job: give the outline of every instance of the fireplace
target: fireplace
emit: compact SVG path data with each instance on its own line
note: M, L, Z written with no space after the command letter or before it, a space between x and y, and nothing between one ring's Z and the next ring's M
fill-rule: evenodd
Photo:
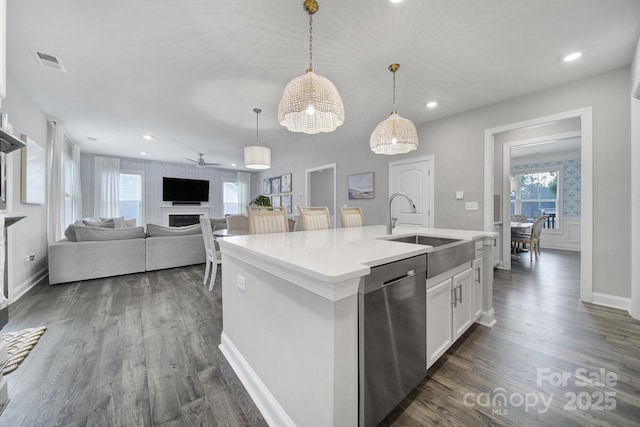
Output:
M169 205L161 206L163 220L162 225L167 226L173 225L169 217L177 216L181 217L185 216L192 217L191 221L182 222L178 225L187 225L199 223L199 216L203 214L206 218L210 216L210 208L208 204L204 206L175 206Z
M200 215L194 214L169 214L169 226L176 227L186 226L196 224L198 224Z

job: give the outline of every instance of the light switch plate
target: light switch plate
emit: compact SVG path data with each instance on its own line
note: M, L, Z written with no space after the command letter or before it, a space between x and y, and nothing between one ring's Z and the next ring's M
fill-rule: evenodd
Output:
M474 211L480 210L479 209L478 203L477 201L475 202L465 202L465 210Z
M464 197L464 192L462 191L456 191L455 196L457 201L458 200L462 200Z

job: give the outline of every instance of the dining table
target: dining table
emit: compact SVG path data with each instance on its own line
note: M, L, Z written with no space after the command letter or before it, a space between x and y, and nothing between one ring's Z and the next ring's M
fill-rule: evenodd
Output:
M529 222L525 222L511 221L510 225L511 227L511 234L526 234L531 228L534 224ZM523 246L518 248L514 247L513 252L511 256L513 260L518 260L520 257L518 253L521 252L528 252L524 243Z

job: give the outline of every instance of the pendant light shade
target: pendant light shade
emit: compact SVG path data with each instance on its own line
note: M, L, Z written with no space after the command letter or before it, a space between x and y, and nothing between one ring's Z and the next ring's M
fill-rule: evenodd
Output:
M271 166L271 150L267 147L259 146L258 131L258 116L262 110L258 108L254 108L253 110L256 114L256 145L250 146L244 148L244 159L245 167L251 169L269 169Z
M418 139L416 127L411 121L400 116L396 111L395 98L395 72L399 69L399 64L391 64L388 69L393 72L393 111L389 117L377 125L372 134L370 140L370 148L374 153L390 155L407 153L418 148Z
M312 134L334 131L337 127L344 123L344 108L342 100L334 84L326 78L315 73L312 66L312 27L313 15L318 9L318 4L316 0L306 0L303 6L309 15L309 67L304 75L295 78L287 84L280 102L278 112L279 123L291 131Z

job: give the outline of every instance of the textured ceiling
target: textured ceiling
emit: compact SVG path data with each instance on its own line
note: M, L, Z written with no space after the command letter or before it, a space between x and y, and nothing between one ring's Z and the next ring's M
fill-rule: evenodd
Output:
M13 0L8 2L7 71L46 113L64 123L71 137L89 152L141 158L140 151L148 151L148 159L181 162L203 151L207 162L242 165L242 147L255 143L255 107L260 107L260 141L265 145L292 153L324 140L367 145L371 131L391 112L392 77L386 66L395 61L402 65L397 74L397 103L400 114L418 125L450 115L628 65L640 33L640 0L406 0L395 5L386 0L318 0L321 8L314 18L314 69L334 82L343 98L347 121L333 133L309 136L290 132L277 123L277 107L284 87L291 78L304 73L308 63L308 17L302 8L302 0L101 0ZM35 59L33 49L60 57L67 73L41 67ZM564 64L560 58L576 49L585 52L581 60ZM439 100L439 107L430 111L424 104L431 99ZM151 142L141 139L143 132L156 136Z

